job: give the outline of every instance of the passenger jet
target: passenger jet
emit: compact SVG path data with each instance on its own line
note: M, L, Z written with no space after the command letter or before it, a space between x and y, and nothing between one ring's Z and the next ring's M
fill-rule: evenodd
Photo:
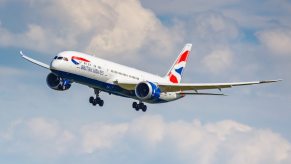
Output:
M102 107L104 105L104 101L99 96L99 92L107 92L107 93L128 98L135 99L136 101L132 103L132 107L137 111L141 109L144 113L148 107L143 103L150 103L154 104L159 103L164 103L180 99L188 95L223 95L225 94L207 93L198 92L201 90L230 88L236 86L259 84L277 82L281 80L270 80L246 82L218 83L181 83L182 75L184 70L191 50L192 44L186 44L174 63L165 76L162 77L136 69L98 58L94 56L74 51L66 51L58 53L53 59L49 65L43 63L26 56L22 51L20 53L23 58L50 71L46 79L47 85L52 89L60 91L68 90L73 82L85 85L93 89L96 96L91 96L88 101L94 106L98 105Z

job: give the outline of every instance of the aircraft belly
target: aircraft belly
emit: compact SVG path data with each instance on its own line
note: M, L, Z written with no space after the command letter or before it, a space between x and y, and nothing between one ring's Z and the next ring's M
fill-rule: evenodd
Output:
M111 93L120 92L124 94L125 93L127 94L125 95L130 95L129 93L130 91L125 90L116 85L103 82L101 80L97 79L90 78L83 76L67 72L60 71L54 70L52 70L52 72L62 77L73 81L74 82L82 84L89 86L93 88L97 88L103 91L105 91Z
M117 85L103 82L98 79L94 79L79 75L72 73L56 70L51 70L51 71L59 76L70 80L74 82L89 86L90 87L100 89L100 90L105 92L123 97L132 98L138 100L139 100L136 96L134 90L130 91L122 88ZM152 103L150 104L160 103L164 103L176 100L182 97L177 97L177 94L173 93L162 93L159 98L155 99L147 100L143 100L143 102Z

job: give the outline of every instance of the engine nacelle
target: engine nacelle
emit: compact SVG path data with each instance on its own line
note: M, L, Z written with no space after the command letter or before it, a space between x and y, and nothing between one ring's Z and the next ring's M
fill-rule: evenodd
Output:
M158 86L151 82L143 81L145 82L140 82L140 83L136 85L135 92L136 96L141 100L158 99L160 96L160 92L161 94L160 88Z
M70 88L71 86L70 81L57 76L58 75L56 75L52 73L48 74L48 75L46 79L47 85L52 89L60 91L66 90Z

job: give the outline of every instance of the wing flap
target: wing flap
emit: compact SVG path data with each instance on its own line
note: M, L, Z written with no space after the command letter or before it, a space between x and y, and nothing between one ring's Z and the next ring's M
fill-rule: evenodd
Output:
M227 96L225 94L221 93L202 93L198 92L200 93L196 92L181 92L177 94L184 95L205 95L220 96Z
M124 81L116 80L114 80L113 83L119 86L124 89L129 90L134 90L136 86L138 83L135 81L129 81L131 80L127 81L122 80Z
M212 83L206 84L193 84L181 83L176 85L170 84L159 84L160 89L165 92L173 92L182 91L195 90L199 90L214 89L231 88L232 86L228 84L214 84L216 83L210 84Z

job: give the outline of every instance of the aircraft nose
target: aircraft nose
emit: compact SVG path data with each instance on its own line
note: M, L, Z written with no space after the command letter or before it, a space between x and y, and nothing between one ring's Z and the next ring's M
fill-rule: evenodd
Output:
M58 61L54 60L53 60L50 65L50 68L53 69L58 69L60 63Z

